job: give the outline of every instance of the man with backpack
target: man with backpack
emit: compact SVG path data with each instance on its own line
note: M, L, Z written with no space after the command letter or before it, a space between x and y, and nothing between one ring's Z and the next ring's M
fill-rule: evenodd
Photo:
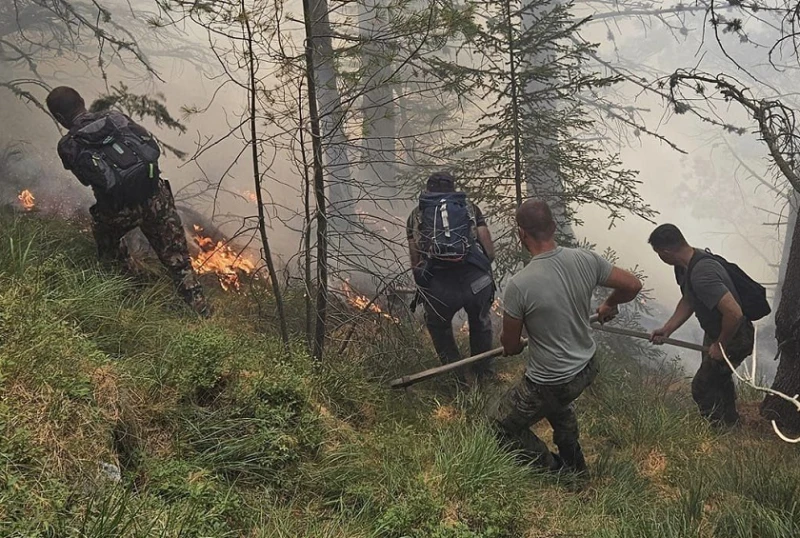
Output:
M412 272L425 308L426 324L438 356L443 363L455 362L461 358L453 333L452 320L459 310L464 309L468 317L470 349L472 355L490 350L492 346L491 308L494 298L494 284L491 272L491 262L494 257L494 246L484 217L478 207L468 200L465 193L455 191L455 178L448 173L439 171L428 178L426 189L420 196L419 205L410 215L407 222L407 234ZM483 379L493 374L492 364L488 361L474 366L468 376ZM468 380L462 376L458 377L463 384Z
M158 161L161 151L152 134L118 111L87 112L83 98L71 87L57 87L48 94L46 101L49 111L68 132L58 143L58 153L65 168L73 173L82 184L92 188L97 202L90 209L93 233L101 260L115 260L127 266L131 260L122 236L139 226L170 275L183 299L201 316L208 317L210 312L205 296L192 267L182 223L176 209L169 183L160 177Z
M770 310L765 289L749 277L737 266L707 250L696 249L690 246L678 228L670 223L657 226L650 236L648 242L663 262L674 267L676 280L681 289L682 297L674 313L665 325L651 333L651 342L660 344L695 314L705 334L704 344L709 349L702 354L702 362L692 382L692 395L702 415L714 425L736 426L740 420L736 407L736 393L731 371L723 356L723 350L734 367L738 367L754 348L754 330L752 322L769 314Z

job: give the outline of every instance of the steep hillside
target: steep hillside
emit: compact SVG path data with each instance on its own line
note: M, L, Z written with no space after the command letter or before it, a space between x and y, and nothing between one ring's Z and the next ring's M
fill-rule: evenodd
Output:
M603 356L599 382L577 402L592 477L586 484L567 477L541 475L515 464L512 457L498 449L480 414L487 396L457 394L450 380L432 382L405 392L389 393L384 380L435 363L429 351L419 358L401 337L419 333L401 325L394 340L370 338L386 321L359 324L360 341L319 367L308 359L299 338L290 357L285 357L261 312L271 312L267 297L260 301L234 293L213 293L217 314L211 321L199 321L177 301L164 277L150 275L129 279L96 265L90 235L77 224L0 212L0 536L96 537L121 536L385 537L446 538L491 537L787 537L800 535L800 461L795 448L781 444L754 419L754 395L742 395L750 423L736 432L714 432L697 417L682 373L671 364L641 365L631 358ZM518 374L519 363L511 360L501 378L508 382ZM292 311L303 312L299 298Z

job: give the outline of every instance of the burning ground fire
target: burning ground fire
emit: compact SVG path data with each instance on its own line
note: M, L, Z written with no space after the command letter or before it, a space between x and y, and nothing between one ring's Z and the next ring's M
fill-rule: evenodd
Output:
M21 191L17 197L20 203L25 211L30 211L34 208L35 204L35 198L33 194L29 190L25 189L26 190Z
M365 296L357 294L352 288L347 280L345 280L342 285L342 291L345 296L345 300L352 306L361 311L365 311L377 314L395 323L399 323L399 319L385 312L376 304L374 302L370 303L370 300Z
M255 264L240 253L236 253L223 241L216 241L203 234L204 228L198 225L193 225L194 233L193 239L200 249L200 253L191 258L193 268L199 274L216 274L222 288L227 291L234 290L239 290L241 285L240 274L251 275L255 270Z

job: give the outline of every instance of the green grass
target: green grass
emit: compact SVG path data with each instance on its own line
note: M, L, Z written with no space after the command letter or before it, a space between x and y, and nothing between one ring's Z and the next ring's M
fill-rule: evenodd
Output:
M683 373L672 363L644 366L630 358L602 356L598 381L579 399L577 408L592 476L588 482L542 474L516 464L511 455L499 450L481 412L493 394L458 394L451 379L429 381L408 391L388 392L385 380L436 363L422 332L412 323L360 322L347 352L337 356L338 341L325 365L312 365L299 337L286 358L264 313L271 311L268 294L258 289L260 307L247 296L211 292L218 315L202 322L180 303L165 279L131 280L96 264L90 236L76 226L29 215L0 214L0 535L27 537L186 536L454 538L554 537L788 537L800 534L800 468L796 452L756 424L735 432L715 432L697 417ZM289 304L294 326L300 328L301 295ZM511 360L503 365L508 383L520 374L520 364ZM123 480L117 484L100 464L118 465ZM742 393L742 405L753 409L755 394ZM347 320L333 320L344 326L333 338L347 334ZM550 441L542 424L536 430Z

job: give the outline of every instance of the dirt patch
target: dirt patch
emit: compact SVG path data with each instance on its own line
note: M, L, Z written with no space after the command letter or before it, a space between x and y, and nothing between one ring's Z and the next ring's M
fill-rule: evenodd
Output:
M519 376L514 372L500 372L496 374L496 379L505 384L509 384L515 381Z
M455 407L447 405L440 405L432 412L432 418L437 421L442 422L452 422L463 418L463 412Z
M760 415L760 401L754 401L744 402L740 401L737 405L743 427L747 430L763 436L774 436L774 432L770 423Z
M459 507L457 503L449 502L444 508L442 516L442 521L446 526L450 527L454 527L460 522L459 515Z
M116 373L111 365L104 365L92 371L90 375L93 387L93 395L95 400L110 421L115 421L120 418L119 401L119 392L118 379Z
M668 499L676 499L680 497L680 491L666 481L666 473L669 463L667 456L659 448L652 448L648 452L637 454L635 461L638 473L643 477L648 479L658 492L659 496Z
M533 432L539 437L546 442L552 439L552 435L553 431L552 428L547 420L541 420L532 427Z
M639 466L639 470L642 475L652 480L659 480L663 475L667 467L667 457L659 450L654 448L646 455Z

